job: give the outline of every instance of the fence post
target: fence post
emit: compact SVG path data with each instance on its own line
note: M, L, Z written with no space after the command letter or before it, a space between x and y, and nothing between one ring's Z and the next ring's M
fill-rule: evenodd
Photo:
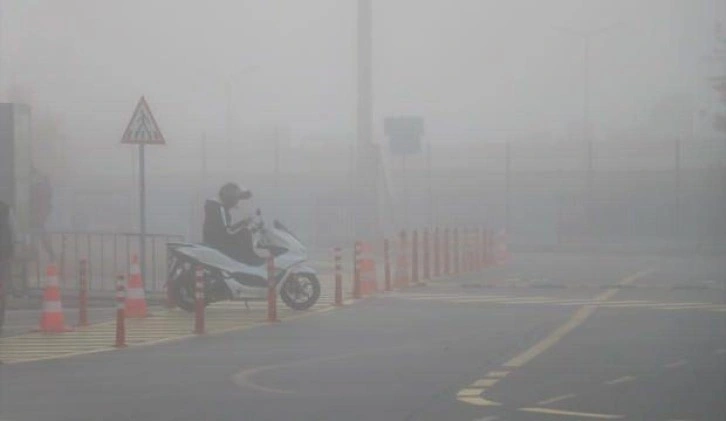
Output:
M361 241L356 241L354 245L354 257L353 266L354 264L353 273L353 299L360 299L361 297L360 260L361 250Z
M195 323L194 334L205 334L205 305L204 282L204 271L202 265L196 267L195 274Z
M335 291L334 306L343 306L342 281L342 252L340 247L335 247L334 251L335 271Z
M400 234L400 238L402 254L401 260L402 262L402 267L401 271L402 277L400 282L402 287L408 287L410 279L409 276L409 272L410 260L408 252L408 241L407 234L406 230L402 230Z
M88 326L88 321L87 313L88 305L88 263L86 259L81 259L79 262L79 317L78 326Z
M275 279L275 273L274 256L270 255L267 259L268 294L267 298L268 304L268 316L267 321L271 323L279 322L277 315L277 293Z
M479 257L481 254L479 251L479 227L474 227L472 236L473 240L473 245L471 253L471 262L472 266L471 270L474 272L479 272Z
M126 347L125 310L125 280L123 275L118 275L116 281L116 333L115 348L122 348Z
M483 251L482 256L483 267L488 267L490 263L490 254L489 233L489 229L483 229L482 234L482 247Z

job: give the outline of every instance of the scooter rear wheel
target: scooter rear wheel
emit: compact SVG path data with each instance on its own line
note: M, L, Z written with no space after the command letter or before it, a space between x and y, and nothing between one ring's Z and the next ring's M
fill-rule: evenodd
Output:
M177 306L188 312L195 312L195 284L193 279L188 279L191 277L185 277L178 280L172 284L170 292L173 300Z

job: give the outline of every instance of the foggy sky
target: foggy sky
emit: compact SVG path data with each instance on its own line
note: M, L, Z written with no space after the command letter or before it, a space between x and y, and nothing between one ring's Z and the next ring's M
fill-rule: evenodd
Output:
M179 147L195 142L204 130L213 140L225 137L226 88L230 87L235 130L273 123L289 124L295 137L311 133L353 133L355 128L355 0L221 0L210 2L179 0L0 0L2 15L0 93L6 100L12 92L20 92L37 106L59 117L68 136L68 147L114 151L139 95L146 95L169 142ZM596 127L628 127L641 121L660 97L677 93L694 95L699 107L710 102L710 91L704 80L710 69L703 59L712 47L714 18L726 16L723 0L455 0L374 0L374 66L376 131L380 133L382 116L393 114L420 114L427 119L427 135L439 142L478 139L500 139L542 130L563 133L581 118L583 42L556 28L594 29L620 22L623 27L593 39L591 50L592 120Z

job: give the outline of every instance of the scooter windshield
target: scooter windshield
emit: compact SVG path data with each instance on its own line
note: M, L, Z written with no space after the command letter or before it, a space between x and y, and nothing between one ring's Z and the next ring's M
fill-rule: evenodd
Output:
M282 224L277 221L275 221L272 228L265 229L261 236L260 242L259 243L261 247L273 249L283 249L291 253L299 255L306 255L306 250L302 243L288 230Z

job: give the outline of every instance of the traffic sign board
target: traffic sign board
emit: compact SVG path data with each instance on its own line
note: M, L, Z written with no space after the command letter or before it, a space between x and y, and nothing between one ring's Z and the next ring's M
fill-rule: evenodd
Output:
M139 101L132 117L124 133L121 143L126 144L165 144L165 140L156 122L144 97L142 96Z

